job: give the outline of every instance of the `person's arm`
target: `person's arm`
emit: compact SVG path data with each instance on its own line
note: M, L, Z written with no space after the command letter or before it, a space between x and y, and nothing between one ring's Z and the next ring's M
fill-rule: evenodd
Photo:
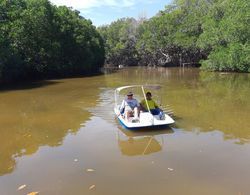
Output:
M159 108L158 104L153 100L155 108Z
M156 108L160 110L161 111L163 111L158 105L154 100L155 108Z

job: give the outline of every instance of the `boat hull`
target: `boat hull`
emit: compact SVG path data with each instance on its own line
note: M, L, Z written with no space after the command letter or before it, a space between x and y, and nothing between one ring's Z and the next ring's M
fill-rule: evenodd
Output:
M152 114L148 112L144 112L140 113L139 120L140 121L135 121L133 117L131 117L127 120L125 120L123 116L119 113L118 109L115 108L114 110L117 117L121 124L125 127L129 129L136 129L140 128L151 127L164 126L172 124L175 122L169 115L165 114L165 116L163 120L160 120L159 116L157 115L152 115Z

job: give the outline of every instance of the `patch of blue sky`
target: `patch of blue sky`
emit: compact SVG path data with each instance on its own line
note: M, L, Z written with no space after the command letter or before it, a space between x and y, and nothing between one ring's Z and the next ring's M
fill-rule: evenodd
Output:
M72 8L80 11L81 15L87 19L90 19L95 26L99 26L109 24L114 21L120 18L129 17L133 17L136 19L140 17L144 17L149 18L157 14L161 10L163 10L166 5L170 4L171 0L70 0L72 1L64 0L50 0L53 4L58 5L65 5Z

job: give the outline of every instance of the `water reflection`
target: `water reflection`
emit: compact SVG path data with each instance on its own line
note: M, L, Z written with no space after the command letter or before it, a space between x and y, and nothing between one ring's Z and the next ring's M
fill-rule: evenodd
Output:
M52 81L48 81L44 80L46 81L39 81L33 82L29 83L31 82L24 84L26 83L20 83L19 85L19 83L3 85L0 85L0 92L8 91L21 90L27 90L37 88L45 87L49 85L54 85L60 83L60 81L56 81L50 80Z
M31 83L31 86L20 86L17 91L5 90L0 93L0 163L0 176L9 173L15 170L18 157L34 154L42 146L49 146L53 147L61 145L66 135L70 133L74 134L79 130L80 124L84 124L93 115L87 110L90 108L95 106L99 91L99 82L97 87L95 80L98 77L92 77L90 78L86 78L86 83L81 83L82 79L68 79L57 81L46 82L35 85ZM86 91L87 87L91 87L91 90ZM93 81L90 85L87 80Z
M250 139L249 123L250 103L250 79L248 74L231 74L203 73L196 69L172 69L133 68L121 70L115 73L88 78L61 80L57 84L47 85L42 87L0 92L0 194L28 194L31 189L47 195L54 194L148 194L183 194L190 192L189 194L249 194L249 185ZM131 131L123 128L114 116L113 109L113 92L115 88L125 84L159 84L163 86L158 95L162 98L162 105L170 104L174 111L176 122L175 128L149 129L142 129L138 131ZM16 191L21 184L27 184L27 191ZM86 172L90 167L95 172ZM97 186L92 190L88 189L93 185Z
M164 128L160 127L162 128L151 129L147 128L146 129L134 130L130 130L119 128L119 130L117 134L118 145L123 155L131 156L135 156L146 155L158 152L162 150L164 142L164 137L168 134L170 134L174 132L170 127Z
M150 137L146 137L147 136L143 137L136 138L132 137L128 137L128 139L122 140L119 136L118 140L118 144L121 151L123 155L133 156L138 155L145 155L157 152L158 152L163 149L162 148L161 144L152 136Z
M177 125L181 128L188 130L199 129L199 131L205 132L217 130L222 131L224 135L224 139L238 139L237 143L245 143L250 141L250 133L249 129L250 113L250 74L226 74L214 73L200 72L196 86L189 85L185 85L182 90L174 91L172 93L173 99L168 100L174 105L177 116L181 117L181 120L177 120Z
M115 88L122 85L141 84L157 84L162 85L162 89L156 94L161 98L160 102L164 105L170 105L174 112L177 127L189 131L198 130L202 132L207 132L217 130L223 132L225 141L227 139L233 139L240 140L235 143L246 143L250 142L250 129L249 125L250 117L250 74L226 73L203 72L196 68L130 68L128 69L124 69L112 75L106 75L105 80L109 87Z
M128 84L138 83L139 84L159 84L163 86L163 90L159 91L159 96L163 105L171 105L176 119L176 126L185 130L192 130L197 129L204 132L218 130L223 132L225 136L224 139L239 139L239 143L245 143L250 141L249 120L250 122L250 74L229 73L225 74L223 73L203 72L195 68L188 69L170 68L158 68L156 69L152 68L127 69L118 74L114 75L114 77L120 77L121 82ZM132 77L134 80L128 79Z

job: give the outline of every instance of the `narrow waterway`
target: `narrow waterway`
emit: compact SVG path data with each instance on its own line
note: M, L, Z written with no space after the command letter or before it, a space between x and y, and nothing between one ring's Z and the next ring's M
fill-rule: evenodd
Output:
M184 194L201 195L245 195L250 194L250 124L250 74L222 73L212 73L202 72L198 69L160 68L126 68L113 73L91 77L45 81L26 85L20 85L14 89L6 88L0 91L0 195L20 195L36 192L47 195L89 194L110 195L142 194L147 195ZM114 88L131 84L155 84L163 86L160 90L153 91L153 97L165 108L173 110L176 123L170 127L146 130L132 131L124 129L119 123L113 114L114 96ZM23 185L23 189L17 190Z

